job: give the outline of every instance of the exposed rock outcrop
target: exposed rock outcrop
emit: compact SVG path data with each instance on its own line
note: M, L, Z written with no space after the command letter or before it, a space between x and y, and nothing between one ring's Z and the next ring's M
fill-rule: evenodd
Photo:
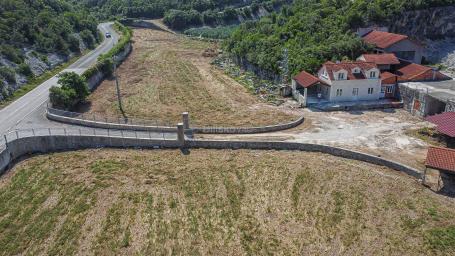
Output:
M421 10L405 12L400 15L396 15L390 22L389 24L390 31L409 35L422 40L427 39L435 40L447 38L455 38L455 6L448 6L444 7L439 7Z

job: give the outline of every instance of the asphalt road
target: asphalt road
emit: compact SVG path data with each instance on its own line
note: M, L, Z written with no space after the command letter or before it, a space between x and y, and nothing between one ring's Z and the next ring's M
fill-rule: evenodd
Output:
M53 122L48 121L44 116L45 106L49 98L49 90L53 85L57 85L57 75L56 75L43 83L22 97L18 99L0 111L0 134L4 134L11 130L44 127L51 127L55 126ZM90 67L96 63L98 56L107 52L118 42L119 36L112 27L112 23L103 23L98 26L100 31L104 34L107 32L111 33L112 37L111 38L107 38L95 49L79 59L62 72L74 72L81 74Z

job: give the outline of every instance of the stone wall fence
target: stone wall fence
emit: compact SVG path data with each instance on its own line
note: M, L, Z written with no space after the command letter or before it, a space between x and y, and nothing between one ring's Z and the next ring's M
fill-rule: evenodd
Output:
M7 141L5 136L6 147L0 147L0 174L10 167L16 160L28 155L38 153L45 153L94 148L148 148L191 149L195 148L212 149L230 149L234 150L239 149L264 150L287 150L325 153L339 157L361 161L387 167L407 174L418 179L421 177L421 172L418 170L400 163L389 160L376 156L341 148L323 145L291 142L253 141L204 140L189 139L184 136L185 131L183 122L177 125L178 134L177 139L166 140L147 138L127 137L100 135L90 135L81 133L74 135L67 134L61 135L31 135L24 137L17 136L15 140Z

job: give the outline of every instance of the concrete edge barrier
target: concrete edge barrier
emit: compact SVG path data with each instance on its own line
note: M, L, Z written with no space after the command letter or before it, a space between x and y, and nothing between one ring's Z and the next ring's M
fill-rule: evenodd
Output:
M26 155L37 153L46 153L94 148L166 148L173 149L182 148L182 144L177 140L161 140L99 136L73 136L52 135L48 136L42 136L28 137L17 139L8 143L8 148L0 152L0 175L11 166L14 161ZM186 140L183 146L184 148L225 149L280 150L315 152L324 153L339 157L361 161L387 167L391 169L405 173L417 179L421 178L421 173L416 169L394 161L388 160L375 156L359 152L346 149L322 145L291 142L274 142L252 141L201 140Z
M176 127L154 126L147 126L126 124L110 123L103 122L76 118L68 117L52 113L47 111L46 115L49 120L56 121L62 123L70 124L88 127L97 128L119 130L129 130L138 131L161 132L170 132L174 133L178 131Z
M304 122L305 118L304 115L298 119L289 123L274 125L258 127L195 127L190 129L194 132L192 133L207 134L247 134L264 133L280 131L290 129L298 126Z
M60 113L65 111L51 108L47 108L46 116L50 120L68 124L78 125L87 127L108 129L129 130L159 132L177 132L176 127L156 126L150 126L126 124L113 123L90 120L67 116ZM256 127L197 127L191 128L189 126L188 113L183 113L184 124L189 127L185 129L191 133L210 134L248 134L263 133L279 131L290 129L296 127L304 122L305 117L303 116L296 120L288 123L268 126ZM77 114L76 112L71 114Z

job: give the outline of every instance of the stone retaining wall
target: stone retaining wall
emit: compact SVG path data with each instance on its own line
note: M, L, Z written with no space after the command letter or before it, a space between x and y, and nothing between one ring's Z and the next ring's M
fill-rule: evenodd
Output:
M181 148L181 143L177 140L158 140L97 136L68 136L57 135L53 136L41 136L21 138L8 143L8 147L0 153L0 175L16 160L27 155L37 153L47 153L52 152L104 147L115 148ZM371 155L345 149L323 145L287 142L236 141L205 140L185 140L184 147L189 149L193 148L216 149L241 149L264 150L293 150L325 153L340 157L362 161L387 167L399 171L403 172L415 178L420 178L420 171L411 167L392 161Z

